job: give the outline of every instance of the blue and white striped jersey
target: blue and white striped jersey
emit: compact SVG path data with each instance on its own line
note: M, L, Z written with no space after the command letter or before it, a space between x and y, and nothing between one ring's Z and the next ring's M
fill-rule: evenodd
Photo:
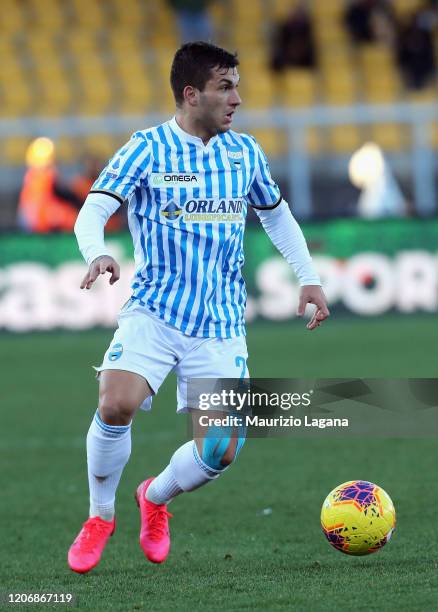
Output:
M133 297L166 322L190 336L230 338L244 334L245 286L241 271L244 262L243 241L247 203L256 208L274 208L281 200L279 189L271 177L266 157L253 137L231 131L215 136L205 146L201 139L182 130L174 118L160 126L136 132L128 143L117 152L94 184L91 192L105 192L128 204L128 221L134 244L136 269L132 285Z

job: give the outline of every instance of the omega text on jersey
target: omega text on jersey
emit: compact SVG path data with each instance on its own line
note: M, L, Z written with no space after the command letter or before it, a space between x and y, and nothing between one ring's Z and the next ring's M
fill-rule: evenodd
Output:
M198 182L196 175L192 174L193 175L187 174L164 174L163 178L165 182Z

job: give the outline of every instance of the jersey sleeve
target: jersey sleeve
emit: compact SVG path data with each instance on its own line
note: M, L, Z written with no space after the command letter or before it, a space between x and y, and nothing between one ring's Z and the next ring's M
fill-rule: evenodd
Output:
M251 137L252 142L255 150L255 169L253 178L248 195L248 200L252 207L256 209L272 209L280 204L282 197L278 186L273 179L271 175L268 161L263 151L258 143Z
M104 193L114 197L122 204L125 200L129 198L142 179L146 178L151 158L151 153L149 144L142 134L136 133L131 138L128 143L121 147L110 160L108 164L103 170L91 188L90 193Z

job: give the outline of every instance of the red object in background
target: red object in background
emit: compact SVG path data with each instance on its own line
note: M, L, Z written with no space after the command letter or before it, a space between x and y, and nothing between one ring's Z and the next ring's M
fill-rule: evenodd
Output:
M57 172L53 164L42 167L30 167L25 174L23 185L20 195L18 212L20 225L25 231L37 233L46 233L56 231L72 232L78 211L75 206L56 195Z

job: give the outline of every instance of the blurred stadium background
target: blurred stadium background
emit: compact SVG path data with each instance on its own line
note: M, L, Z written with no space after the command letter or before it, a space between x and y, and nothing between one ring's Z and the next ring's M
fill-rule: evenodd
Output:
M74 295L72 286L82 264L68 230L86 191L90 158L92 175L135 130L168 119L174 107L168 75L173 54L186 32L179 28L179 5L207 6L202 27L214 41L240 53L242 105L235 126L258 137L270 160L272 172L305 230L324 282L330 305L360 315L378 315L388 312L435 312L438 306L436 251L438 120L436 66L437 14L434 0L331 0L327 1L247 0L188 1L180 0L4 0L0 24L1 65L0 70L0 263L2 290L0 297L0 328L20 330L111 325L129 289L121 282L105 313L88 307L93 298ZM297 289L283 262L278 258L251 215L247 235L247 277L250 293L248 319L287 320L294 316ZM58 199L66 196L70 215L57 225L39 227L26 219L25 203L34 198L41 210L47 209L49 183L22 187L27 165L38 164L39 149L28 150L35 137L49 137L54 144L54 170L59 184ZM130 244L123 231L124 221L115 219L110 240L116 252L127 260L125 278L129 277ZM21 280L26 275L28 292Z
M14 525L5 535L4 584L28 591L37 586L78 592L92 609L142 607L144 573L130 547L135 540L137 516L127 496L144 474L143 448L147 449L148 469L157 470L185 435L185 424L174 417L174 380L168 381L156 399L154 414L140 420L134 434L137 446L120 489L121 534L100 571L80 583L62 571L65 554L86 507L84 440L97 390L89 366L98 362L112 335L118 309L128 297L133 248L122 218L115 222L107 242L122 262L122 279L113 288L101 281L87 294L77 288L86 268L69 227L71 214L55 227L32 228L18 202L23 202L23 181L45 156L51 160L51 181L29 192L44 205L57 175L56 197L75 207L88 176L84 165L88 155L99 168L136 130L167 120L174 110L168 75L173 54L181 41L181 14L166 0L2 0L0 20L0 341L2 348L2 454L9 471L3 491L2 525ZM243 104L236 117L235 128L253 134L266 150L274 176L305 231L334 316L320 330L308 335L302 322L294 321L298 290L292 274L267 239L255 218L249 216L246 240L250 369L258 377L436 377L438 286L438 219L437 196L438 120L436 58L438 36L436 6L432 0L311 0L301 3L284 0L219 0L209 2L201 26L211 31L213 41L239 52ZM196 595L208 610L212 600L228 609L246 609L251 601L267 610L273 600L279 608L293 599L299 609L344 610L348 588L366 609L402 609L423 609L436 606L436 562L433 558L436 440L343 440L250 440L237 468L217 487L174 506L179 512L175 550L165 569L149 568L148 591L157 610L188 608ZM353 477L375 480L392 495L403 522L386 559L350 564L328 549L317 530L319 505L332 487ZM44 478L26 478L26 492L32 496L32 507L20 504L23 475L44 474ZM208 517L212 502L225 519L213 531ZM274 509L270 526L260 523L263 509ZM422 503L422 532L418 532L417 498ZM231 544L226 527L231 523L237 527ZM125 589L114 588L113 576L119 576ZM334 592L341 571L344 589ZM28 147L39 136L49 140ZM233 515L226 499L231 489ZM225 589L234 580L234 595ZM31 557L24 543L33 545Z

